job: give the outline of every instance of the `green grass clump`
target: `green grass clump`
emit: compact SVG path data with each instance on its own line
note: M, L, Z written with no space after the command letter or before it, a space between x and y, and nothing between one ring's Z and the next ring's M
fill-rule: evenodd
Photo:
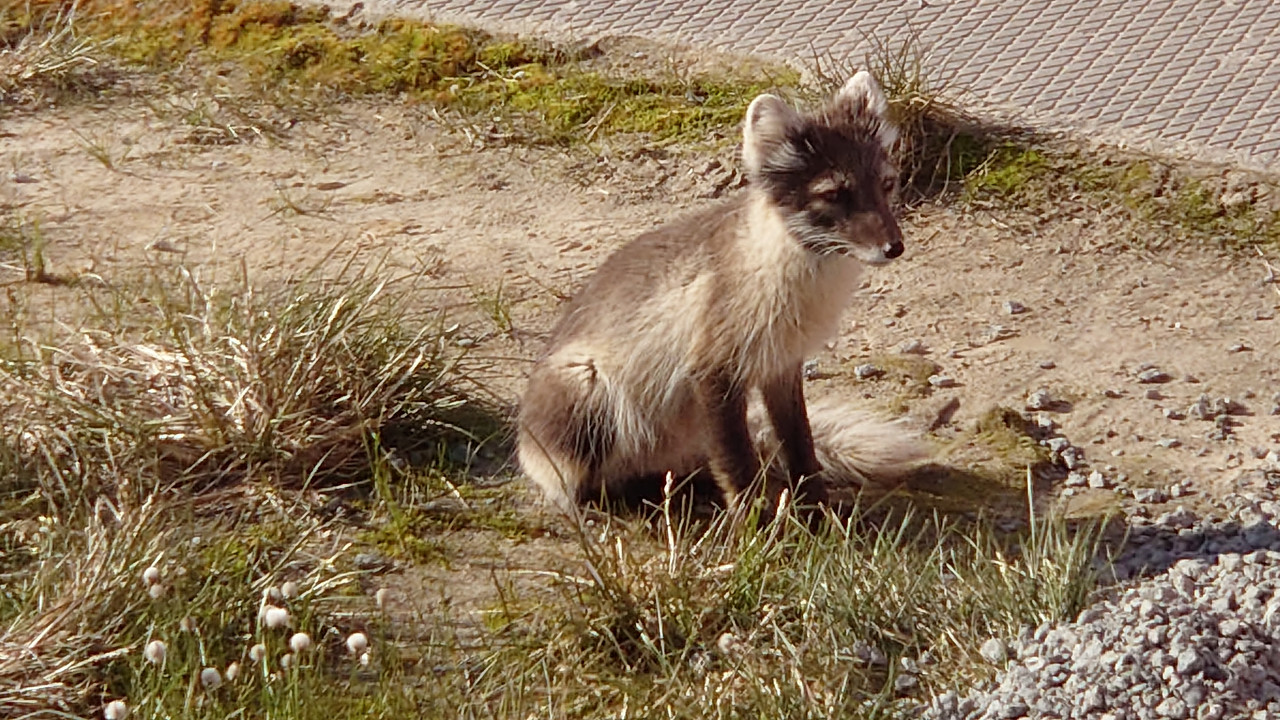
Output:
M703 528L684 527L667 515L658 528L658 546L625 530L584 536L585 566L580 576L565 578L569 601L560 612L522 610L521 622L503 626L516 642L500 651L496 681L550 703L558 717L616 717L627 708L643 708L650 717L895 717L921 698L986 677L990 671L976 653L984 638L1016 634L1020 627L1074 616L1092 590L1098 529L1073 530L1057 519L1035 524L1028 534L1013 538L999 536L986 521L965 524L907 514L831 524L817 535L786 514L766 529L740 525L723 518ZM918 663L917 684L895 689L901 658Z

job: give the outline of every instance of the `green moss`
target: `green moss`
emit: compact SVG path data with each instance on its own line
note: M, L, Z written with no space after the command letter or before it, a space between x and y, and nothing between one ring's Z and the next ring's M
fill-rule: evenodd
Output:
M167 69L194 60L235 69L260 89L288 86L352 94L398 92L510 127L508 134L526 142L567 145L618 134L646 135L654 142L693 142L735 127L753 96L779 83L795 85L799 80L797 73L782 70L773 78L708 78L653 80L611 77L588 69L554 48L473 30L400 19L387 20L370 29L355 30L332 20L325 9L286 2L243 2L210 0L188 4L170 0L90 0L85 31L112 40L111 51L130 61Z
M1050 165L1045 155L1037 149L1003 145L994 150L977 170L969 174L966 180L966 191L973 196L991 195L1015 197L1025 192L1048 173Z

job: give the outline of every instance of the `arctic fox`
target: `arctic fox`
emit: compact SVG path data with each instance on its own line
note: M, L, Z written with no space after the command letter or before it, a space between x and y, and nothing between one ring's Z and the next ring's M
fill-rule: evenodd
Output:
M518 462L551 502L566 510L589 502L661 497L664 478L710 474L731 507L766 478L781 478L808 503L828 502L826 479L868 480L899 474L920 457L918 442L900 426L827 402L807 412L802 383L804 359L837 333L839 319L858 284L862 265L882 265L904 253L902 235L891 208L899 179L889 154L898 132L886 116L886 100L873 78L865 71L855 74L820 110L802 115L776 96L763 94L750 104L745 117L742 159L749 185L742 195L642 235L611 254L568 305L553 331L547 353L533 366L518 420ZM758 390L768 422L760 421L751 395Z

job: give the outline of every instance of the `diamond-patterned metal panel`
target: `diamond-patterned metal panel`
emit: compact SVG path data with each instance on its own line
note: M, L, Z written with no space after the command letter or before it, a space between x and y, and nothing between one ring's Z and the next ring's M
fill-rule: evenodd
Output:
M868 50L868 38L889 39L918 32L936 73L973 109L1014 117L1033 126L1075 130L1103 140L1122 141L1159 150L1191 150L1207 158L1280 171L1280 2L1261 0L783 0L365 0L370 10L415 15L435 20L584 39L604 35L630 35L802 62L817 54L862 58Z

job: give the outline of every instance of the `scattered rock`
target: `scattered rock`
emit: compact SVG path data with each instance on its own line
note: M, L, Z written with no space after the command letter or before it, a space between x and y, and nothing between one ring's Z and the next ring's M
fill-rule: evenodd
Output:
M978 334L975 345L977 347L993 343L1013 337L1017 336L1017 331L999 324L992 324Z
M979 650L980 655L989 663L1000 665L1004 664L1008 659L1008 648L1004 641L998 638L992 638L985 641Z
M1055 404L1048 390L1044 389L1040 389L1033 392L1028 396L1025 402L1026 409L1034 411L1048 410Z
M1242 342L1235 342L1228 347L1228 353L1238 353L1251 351L1253 349Z
M928 350L924 342L918 339L912 339L901 344L898 349L901 354L915 354L920 355L927 354Z
M854 367L853 371L856 379L865 380L877 378L884 374L884 370L872 364L861 364Z
M1045 359L1040 361L1038 365L1041 369L1045 369L1047 370L1056 368L1056 363L1052 360Z
M1136 501L1143 504L1157 504L1165 502L1169 499L1166 491L1156 488L1135 488L1133 491L1133 496Z
M811 359L804 362L803 367L803 375L805 380L812 380L822 378L823 374L816 359Z
M1004 312L1010 315L1018 315L1028 312L1028 308L1023 303L1016 301L1004 301L1003 306Z
M1181 441L1176 438L1162 438L1156 441L1156 444L1160 447L1167 449L1175 448L1181 446Z
M952 377L944 375L936 374L928 377L928 382L932 387L939 388L948 388L955 387L957 383Z
M1136 377L1138 382L1144 384L1151 384L1166 383L1172 380L1172 377L1167 373L1156 368L1147 368L1139 372Z

